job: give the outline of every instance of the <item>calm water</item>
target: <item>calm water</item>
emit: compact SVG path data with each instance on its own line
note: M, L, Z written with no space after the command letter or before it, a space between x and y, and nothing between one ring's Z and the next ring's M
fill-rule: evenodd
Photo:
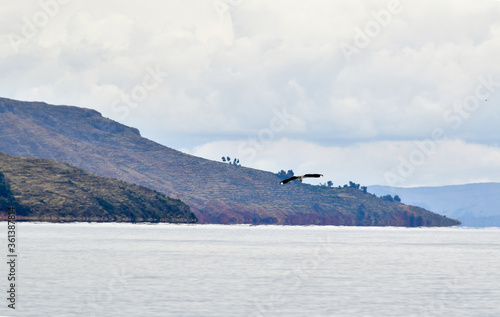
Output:
M500 316L500 228L473 229L461 228L414 229L404 228L242 226L192 225L74 224L32 224L20 223L17 230L19 241L17 308L15 312L7 309L7 300L2 300L0 316L153 316ZM7 264L3 261L1 278L2 294L7 292ZM7 249L6 222L0 224L0 243Z

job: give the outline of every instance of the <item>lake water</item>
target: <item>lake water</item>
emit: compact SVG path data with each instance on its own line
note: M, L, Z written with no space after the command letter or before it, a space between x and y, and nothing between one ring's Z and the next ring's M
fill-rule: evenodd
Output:
M288 316L500 316L500 228L421 228L237 226L208 225L130 224L68 224L18 223L17 294L16 311L7 308L7 225L4 221L0 226L5 261L1 266L1 283L4 299L0 308L0 316Z

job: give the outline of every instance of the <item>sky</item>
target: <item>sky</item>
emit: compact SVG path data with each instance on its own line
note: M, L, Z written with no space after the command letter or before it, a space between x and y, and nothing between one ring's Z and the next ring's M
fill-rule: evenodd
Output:
M0 97L92 108L109 118L139 129L142 135L164 145L187 153L217 161L223 157L238 158L241 165L273 172L292 169L295 173L321 173L325 176L314 184L331 180L335 187L352 181L361 185L430 186L500 181L500 0L433 0L411 1L355 0L345 1L323 0L165 0L161 1L67 0L0 0Z

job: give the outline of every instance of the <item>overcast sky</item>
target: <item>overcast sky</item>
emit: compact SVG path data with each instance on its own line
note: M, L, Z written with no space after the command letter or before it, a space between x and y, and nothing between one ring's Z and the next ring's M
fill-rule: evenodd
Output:
M500 181L500 0L341 1L323 0L165 0L161 1L61 0L20 1L0 0L0 97L93 108L110 118L139 129L144 136L164 145L195 155L220 161L222 156L238 157L242 165L274 172L291 169L298 173L324 173L323 183L330 179L337 186L352 181L366 185L424 186Z

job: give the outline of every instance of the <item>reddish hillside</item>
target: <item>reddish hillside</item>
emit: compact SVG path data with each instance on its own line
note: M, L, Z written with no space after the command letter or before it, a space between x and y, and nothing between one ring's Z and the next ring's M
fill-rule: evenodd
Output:
M182 200L189 205L201 223L255 223L359 225L430 226L445 226L458 225L457 221L432 213L421 208L388 202L354 188L345 189L329 188L293 183L283 186L279 185L280 179L273 173L211 161L183 153L141 137L139 131L102 117L97 111L69 106L56 106L35 102L23 102L0 98L0 151L13 155L50 159L71 164L101 176L111 177L145 186Z

